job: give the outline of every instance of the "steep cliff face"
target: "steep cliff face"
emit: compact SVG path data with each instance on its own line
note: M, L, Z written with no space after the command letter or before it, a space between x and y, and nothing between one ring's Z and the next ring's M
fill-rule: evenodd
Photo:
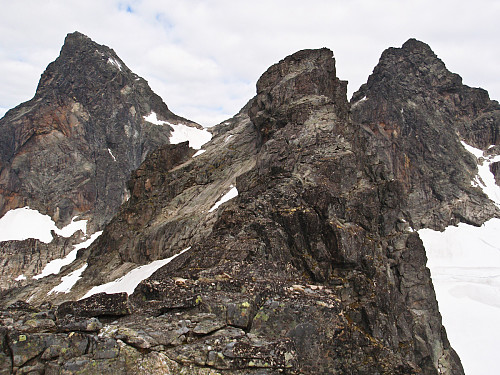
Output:
M498 210L479 189L472 187L470 182L477 173L476 162L461 144L461 140L473 146L485 149L499 142L500 107L497 101L490 101L486 91L463 85L459 75L449 72L443 63L426 44L412 39L399 48L391 48L385 51L367 82L351 99L353 122L362 126L368 139L365 154L380 166L371 173L385 179L395 179L402 182L407 202L405 217L415 229L426 227L442 230L448 225L463 222L478 225L498 214Z
M3 135L0 142L1 176L1 189L0 214L23 205L29 205L47 213L59 224L65 224L74 216L91 212L95 227L100 227L111 218L128 195L124 185L131 171L135 170L148 154L160 145L168 143L171 130L168 126L158 126L145 121L144 117L154 112L163 119L175 123L191 123L172 114L160 98L152 92L145 80L132 73L112 50L96 43L78 32L67 36L59 57L47 67L41 78L34 98L10 111L2 119L0 125Z
M132 195L93 245L79 253L77 260L60 274L3 294L5 306L20 298L39 304L49 299L59 307L44 303L36 309L20 302L1 313L4 368L42 369L56 373L107 373L278 374L464 374L458 357L448 342L438 309L422 243L414 229L425 227L440 228L460 220L478 224L498 214L498 209L470 182L477 172L475 162L460 143L461 139L484 147L498 131L498 103L490 101L484 91L464 87L425 44L410 39L401 49L388 49L367 82L348 104L345 82L336 77L334 54L328 49L299 51L269 68L257 82L257 95L234 117L213 129L214 138L197 155L184 144L162 146L146 158L127 184ZM73 280L66 293L50 293L60 282ZM109 295L97 292L128 292Z
M172 124L183 124L200 128L200 126L173 114L158 95L153 93L145 80L134 74L110 48L98 44L81 34L76 32L67 36L59 57L47 67L41 78L34 98L9 111L0 121L0 217L13 208L28 206L52 217L58 226L68 224L74 216L89 220L87 232L92 233L102 228L114 215L120 206L130 195L126 183L132 171L136 169L148 154L168 142L173 130L169 125L157 125L159 119ZM45 245L39 242L39 247L45 249L36 260L38 272L48 261L70 252L71 246L61 249L60 244ZM0 281L0 289L12 282L12 276L17 269L9 269L13 262L5 258L0 260L7 279ZM20 271L28 276L32 275L33 268L28 265ZM30 258L29 250L23 251L24 247L11 244Z

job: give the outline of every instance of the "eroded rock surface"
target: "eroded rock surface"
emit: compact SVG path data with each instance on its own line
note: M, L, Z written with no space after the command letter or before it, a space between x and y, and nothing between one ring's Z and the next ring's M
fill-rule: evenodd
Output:
M50 64L42 75L34 98L9 111L0 121L0 217L11 209L28 206L50 216L59 227L68 224L75 215L89 220L88 233L102 229L117 212L121 204L129 198L130 194L126 184L131 172L138 168L147 155L162 145L169 143L171 128L167 125L156 125L144 119L153 112L157 118L173 124L199 125L173 114L159 96L153 93L146 81L132 72L112 49L94 42L82 34L75 32L67 36L58 58ZM7 250L0 255L0 261L4 273L11 273L0 278L0 289L12 285L13 278L22 273L27 277L34 276L33 264L42 269L51 260L65 255L72 250L71 244L62 248L60 239L47 246L39 241L30 249L38 249L32 254L23 243L13 242L1 245ZM7 256L12 248L20 250L25 258L25 263L16 255L16 262Z
M472 188L470 181L477 174L476 161L472 155L464 151L461 140L475 147L485 149L499 142L500 107L498 102L490 100L486 91L463 85L461 77L448 71L445 66L425 43L411 39L400 48L391 48L385 51L367 82L352 96L352 120L364 129L364 136L368 138L365 154L376 167L371 171L375 178L394 179L400 182L407 198L405 216L415 230L424 227L442 230L448 225L463 222L478 226L500 212L484 195L480 189Z
M5 306L22 297L40 303L44 298L61 305L57 308L47 303L36 309L20 301L2 312L2 342L4 367L22 372L68 373L255 374L464 374L458 357L448 342L438 309L422 242L414 230L423 227L441 228L461 220L478 225L499 213L497 208L470 182L477 171L473 157L465 151L459 140L484 148L498 141L497 103L488 99L486 92L463 86L459 77L449 72L425 44L411 39L401 48L386 51L368 81L348 104L345 83L336 77L334 54L327 49L299 51L269 68L257 82L257 94L238 115L214 128L212 141L204 146L207 152L195 157L186 144L164 146L151 154L134 173L128 184L131 196L92 246L79 254L78 267L85 261L89 265L70 293L46 296L44 292L33 293L30 287L4 294ZM98 295L78 301L92 286L118 279L137 266L170 256L191 247L139 283L130 297ZM239 195L214 210L214 205L233 185ZM115 298L126 310L110 308Z

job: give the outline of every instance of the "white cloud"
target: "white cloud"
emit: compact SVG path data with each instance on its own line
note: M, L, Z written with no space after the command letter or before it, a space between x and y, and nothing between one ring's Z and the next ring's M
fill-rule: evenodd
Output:
M212 124L235 114L255 93L255 82L270 65L299 49L327 47L333 50L337 60L338 77L349 80L349 94L365 82L383 50L391 46L400 47L409 37L415 37L429 44L451 71L461 74L466 84L486 88L492 98L500 99L500 80L496 62L500 60L500 50L494 47L498 44L500 7L495 0L461 1L397 1L393 0L322 1L305 2L296 0L238 2L226 0L213 1L174 1L154 0L132 1L68 1L56 0L48 2L22 0L14 2L3 1L0 17L0 108L10 108L32 97L39 77L48 63L56 58L66 33L78 30L99 43L111 46L134 72L144 77L175 113L204 124Z

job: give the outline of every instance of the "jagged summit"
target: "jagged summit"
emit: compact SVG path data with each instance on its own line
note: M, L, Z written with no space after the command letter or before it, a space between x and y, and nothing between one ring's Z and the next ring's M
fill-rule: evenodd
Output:
M436 91L451 91L459 89L462 85L462 78L457 74L452 73L447 70L445 65L435 54L428 45L415 39L410 39L400 48L390 48L383 52L379 61L372 74L369 78L366 86L370 87L379 85L383 82L389 80L398 80L399 84L395 87L399 91L391 93L394 95L413 95L419 92L431 90ZM359 91L353 95L352 101L355 102L363 97L364 84Z
M497 102L490 100L486 91L463 85L460 76L447 70L444 64L425 43L410 38L401 48L390 48L383 52L379 62L365 84L353 96L351 113L353 121L363 127L378 139L377 143L371 142L374 148L368 152L378 159L386 158L389 169L383 172L386 178L394 178L406 181L405 186L412 208L408 211L406 219L410 221L414 228L429 227L443 229L451 220L455 222L462 221L478 225L498 213L498 209L483 195L482 191L471 187L470 182L477 172L476 163L460 143L461 139L484 148L497 143L499 107ZM433 214L429 215L428 209L432 205Z
M61 54L74 54L76 55L82 52L88 48L95 48L116 57L116 55L113 49L104 45L101 45L95 42L90 38L79 31L75 31L67 34L64 41L61 51Z
M200 126L171 112L161 98L152 91L145 80L134 74L110 48L98 44L78 32L67 35L59 57L47 67L40 80L35 96L30 100L7 112L0 123L0 217L10 210L27 206L51 217L59 227L69 224L74 217L89 220L88 235L101 229L117 213L119 206L131 196L126 184L131 173L143 162L147 155L161 146L179 141L174 128L181 127L181 133L197 132ZM65 246L48 245L49 250L31 252L31 244L13 245L12 248L24 247L22 251L3 252L1 258L19 257L19 263L10 262L16 270L6 267L0 271L6 275L19 271L27 276L38 274L48 261L70 251L73 245L66 240ZM12 283L11 276L1 282Z
M287 57L269 68L259 79L257 83L257 95L250 108L249 113L253 123L257 126L264 142L277 130L290 122L289 114L294 113L293 123L303 123L313 110L322 108L327 104L333 105L336 115L343 119L347 119L348 106L346 95L347 82L339 80L336 76L335 61L332 50L324 48L313 50L303 50Z
M152 92L144 79L133 73L111 48L94 42L88 37L78 32L75 32L67 35L58 58L50 64L42 75L34 98L43 97L46 101L60 95L66 96L78 102L84 103L104 100L106 104L111 104L108 92L124 90L122 94L129 95L134 92L142 96L147 96L152 105L151 108L144 108L141 115L145 115L152 111L160 115L163 119L177 123L178 121L189 122L172 113L162 99Z
M111 48L96 43L86 36L78 32L74 32L66 36L64 43L61 49L59 57L47 67L40 80L37 90L38 95L47 94L47 90L57 90L58 93L63 93L69 95L79 95L83 94L79 88L90 84L92 87L99 84L103 85L110 81L111 76L121 73L122 78L131 72ZM61 83L62 79L66 79L65 85Z
M382 53L381 58L382 60L384 57L384 55L396 52L398 51L403 54L408 53L414 54L418 54L423 56L427 56L430 58L437 58L436 55L428 44L424 42L414 38L409 38L400 48L396 47L391 47L387 49Z
M97 204L107 208L110 204L115 207L96 221L101 224L110 218L126 195L124 182L131 170L135 169L149 152L168 141L172 127L155 125L158 119L176 124L198 125L173 114L159 96L152 92L146 81L130 71L119 57L110 48L97 44L83 34L76 32L67 36L59 57L47 67L41 78L34 98L8 112L0 123L3 133L12 135L3 137L0 143L0 152L3 177L0 182L3 192L0 202L0 214L23 204L30 204L48 213L57 221L65 222L77 213L86 212ZM108 162L101 165L100 158L110 159L110 151L117 161L114 165L125 169L117 174L122 182L113 187L116 197L111 199L100 189L109 189L106 183L94 183L95 177L108 175ZM78 192L71 187L54 185L54 178L59 175L56 171L64 170L71 165L66 176L78 186ZM45 155L48 141L55 150L64 146L75 152L64 152L64 162ZM21 150L23 155L42 153L47 160L37 166L36 158L29 163L17 155ZM155 123L146 122L145 118L152 113L156 115ZM8 198L10 191L18 196ZM72 191L70 197L62 189ZM61 207L59 200L65 200ZM34 185L32 179L39 181ZM58 165L52 165L51 159ZM78 171L78 165L84 170ZM16 165L13 170L10 164Z
M42 75L36 91L37 96L60 94L71 96L78 100L89 100L93 89L97 89L101 85L101 90L106 86L112 85L117 86L146 84L144 80L132 72L111 48L94 42L88 37L78 32L68 34L62 47L58 58L50 64Z
M285 58L284 59L268 68L261 76L257 82L257 93L262 92L266 87L277 84L280 81L286 81L287 77L291 77L305 71L311 71L320 67L327 69L330 71L332 79L336 78L335 63L332 51L326 48L319 49L308 49L299 51ZM297 95L301 94L299 91Z

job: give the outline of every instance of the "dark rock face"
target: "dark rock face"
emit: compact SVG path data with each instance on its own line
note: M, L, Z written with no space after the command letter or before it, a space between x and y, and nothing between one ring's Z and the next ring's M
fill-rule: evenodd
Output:
M99 293L78 301L68 301L59 305L56 311L57 316L63 318L67 316L67 315L79 317L119 316L128 315L131 313L131 308L128 299L128 293L119 293L113 294Z
M153 93L145 80L134 74L110 48L98 44L78 32L67 36L59 57L47 67L41 78L34 98L9 111L0 121L0 215L11 209L27 205L51 216L58 226L66 225L76 215L89 220L88 231L92 233L102 228L117 212L121 204L129 198L130 193L126 185L131 173L143 162L147 155L162 145L169 144L170 126L159 126L145 121L144 117L154 111L159 118L174 124L180 123L198 127L198 125L173 114L158 95ZM62 239L56 239L54 243L47 245L37 241L34 246L30 241L29 250L20 242L3 243L5 251L0 257L0 262L7 277L0 277L0 289L13 284L12 275L24 274L28 277L35 275L32 271L41 270L51 260L66 255L73 248L70 244L61 247ZM14 249L16 259L6 256Z
M15 278L20 275L37 275L41 273L47 263L56 258L63 258L81 238L83 233L78 230L75 234L67 238L57 236L49 243L42 242L37 239L29 239L21 241L6 241L1 243L0 264L0 290L4 290L25 284L28 281L16 281Z
M213 129L213 138L202 155L195 157L186 144L166 145L151 154L133 174L128 184L131 196L90 249L80 252L78 267L86 260L88 267L68 295L31 294L37 301L45 298L61 304L56 309L46 304L28 324L30 305L18 303L3 312L0 336L3 349L0 359L7 368L54 373L319 374L464 374L458 357L448 342L438 309L422 242L414 229L426 227L440 228L460 220L478 224L500 213L470 182L476 171L475 162L460 143L460 139L484 148L498 139L497 103L489 100L485 92L463 86L459 77L449 72L425 44L410 39L401 49L388 49L367 82L348 104L345 83L336 77L333 53L326 49L301 51L270 67L257 82L257 94L238 115ZM112 281L139 264L169 257L190 246L187 250L140 283L130 297L98 295L77 302L93 285ZM240 195L214 210L213 205L234 184ZM6 302L22 294L14 292L4 295Z
M121 208L120 213L112 220L98 240L99 245L93 250L89 249L88 266L83 278L105 283L123 275L115 272L119 270L126 271L123 267L124 263L142 264L154 260L166 258L195 243L200 242L210 233L217 218L217 212L208 212L214 203L234 185L238 176L254 166L257 140L258 136L246 112L243 111L223 125L227 130L215 137L206 147L207 151L201 155L193 158L187 144L167 145L154 152L133 174L128 185L132 196ZM110 272L102 272L103 268Z
M131 171L135 170L149 153L168 141L171 129L146 122L143 117L154 111L162 118L175 123L191 123L172 114L160 98L152 92L145 80L132 73L113 51L107 47L95 43L82 34L74 33L67 36L59 57L47 67L41 78L34 98L9 111L0 121L0 127L3 135L0 141L0 214L18 206L28 205L47 213L59 224L65 224L75 215L88 214L97 228L108 222L128 195L125 185Z
M335 62L332 51L325 49L315 51L305 50L288 57L280 64L273 65L257 82L257 96L249 111L252 121L258 129L263 142L267 141L275 131L287 125L290 121L294 123L303 123L309 116L314 107L324 105L326 97L333 101L337 98L343 99L335 101L335 115L342 117L342 121L346 119L348 107L344 99L348 82L341 82L336 76Z
M460 221L478 225L497 214L498 210L481 192L470 185L471 178L477 173L475 160L460 144L461 139L474 146L484 149L499 142L500 107L497 101L490 101L486 91L465 86L458 75L450 72L426 44L412 39L399 48L391 48L384 52L367 83L351 99L353 121L364 129L363 136L367 138L365 154L377 167L370 173L379 179L394 179L402 183L408 206L404 215L414 229L429 227L442 230L446 226Z

